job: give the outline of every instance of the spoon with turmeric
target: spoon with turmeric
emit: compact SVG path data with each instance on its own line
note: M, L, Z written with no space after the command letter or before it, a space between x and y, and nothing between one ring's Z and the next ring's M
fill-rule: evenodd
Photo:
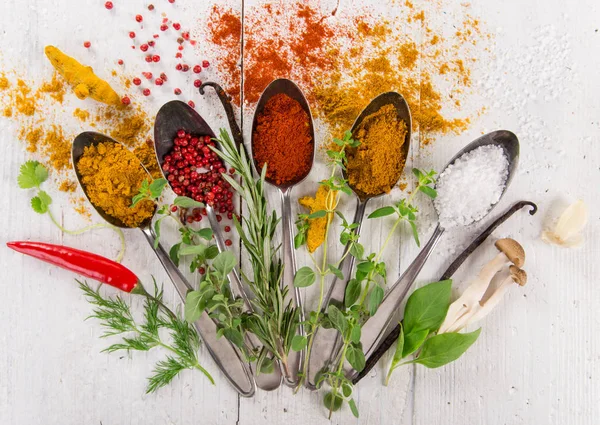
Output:
M359 236L366 207L370 200L389 193L401 177L409 150L412 124L410 109L405 99L397 92L387 92L378 96L370 102L357 118L351 129L353 139L360 141L360 145L347 151L347 160L344 175L357 198L357 205L353 221L359 226L354 230ZM315 331L310 355L306 369L306 386L311 389L316 389L318 376L337 354L341 346L338 330L320 327ZM335 278L324 298L322 313L326 313L328 304L343 305L346 286L353 270L355 259L353 255L346 255L350 247L349 243L344 250L344 259L339 267L345 279Z
M282 239L283 269L282 284L288 288L294 303L300 314L299 320L302 324L305 319L299 288L294 286L294 279L296 272L294 238L294 220L291 207L291 194L294 186L304 180L308 175L313 165L315 149L313 120L308 102L297 85L287 79L278 79L270 83L261 96L256 107L252 127L252 154L256 170L260 173L266 167L266 181L277 188L281 196L282 206ZM296 387L299 381L299 372L303 367L304 352L291 351L288 356L289 373L284 373L284 380L287 386ZM298 329L298 335L304 335L304 329L301 324Z
M151 201L142 201L130 209L132 193L131 186L135 184L134 191L144 179L149 179L150 175L136 157L119 143L107 136L93 132L84 132L76 137L72 146L72 158L77 179L87 198L102 218L114 226L122 228L139 228L154 251L174 285L183 302L188 292L193 289L191 285L172 261L168 254L160 244L155 247L156 236L150 226L156 210L156 204ZM249 366L242 358L240 353L228 339L217 337L217 325L204 311L202 315L193 325L199 334L212 358L228 380L241 396L250 397L255 394L255 383Z

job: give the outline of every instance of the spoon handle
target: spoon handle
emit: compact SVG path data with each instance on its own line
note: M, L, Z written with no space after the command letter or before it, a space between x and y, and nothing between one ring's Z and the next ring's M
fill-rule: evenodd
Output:
M444 231L444 229L438 224L429 240L414 260L397 281L393 284L383 300L376 313L367 320L362 327L361 332L361 342L366 359L370 357L380 343L388 334L397 323L400 314L399 307L416 279L422 268L437 245ZM346 373L348 377L356 376L360 371L351 370Z
M225 338L218 338L216 324L205 311L199 319L192 324L198 332L212 358L225 376L238 393L245 397L252 397L255 392L255 384L251 372L247 363L243 361L238 350ZM154 249L155 238L150 228L146 227L141 229L146 239L153 249L175 287L182 300L185 301L187 292L193 288L172 261L168 254L160 244Z
M290 296L292 297L295 307L300 310L299 319L302 324L305 320L301 296L299 288L295 287L293 282L296 272L295 251L293 231L294 227L291 204L291 188L280 190L282 201L282 239L283 261L283 275L282 284L288 287ZM298 373L303 368L304 351L296 352L292 350L288 356L289 373L284 373L284 380L285 384L291 387L297 386L299 379ZM303 325L298 325L298 334L305 335Z
M319 371L329 363L337 354L341 346L341 339L338 331L334 329L327 329L318 327L314 335L308 363L306 385L310 389L316 389L316 377ZM323 300L321 312L326 313L328 305L332 303L338 306L343 305L344 301L346 285L351 276L355 262L355 257L348 252L351 245L347 244L344 251L343 260L339 267L345 279L338 279L336 276L330 286L329 290ZM363 201L358 200L353 223L359 224L355 231L358 236L360 233L368 199Z
M246 292L242 284L237 267L227 276L233 296L240 298L244 301L244 307L245 311L250 313L254 311ZM280 386L282 379L281 371L276 367L272 373L254 373L255 380L258 387L264 390L269 391L276 389ZM208 220L213 231L216 244L219 252L227 251L222 231L221 226L216 217L216 213L213 207L207 205L206 208ZM246 342L254 351L260 351L262 344L254 334L250 333L246 333Z

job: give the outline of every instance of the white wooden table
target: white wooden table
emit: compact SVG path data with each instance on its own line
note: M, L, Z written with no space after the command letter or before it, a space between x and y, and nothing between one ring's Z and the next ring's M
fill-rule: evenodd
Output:
M491 58L473 72L480 104L488 109L462 136L443 137L427 155L419 155L418 141L413 142L411 160L417 167L440 167L457 149L484 132L504 127L517 133L522 145L520 171L497 212L519 199L534 200L542 210L535 218L521 212L493 235L517 238L526 247L529 282L525 288L511 291L501 306L485 320L480 340L457 363L435 370L409 366L397 371L389 388L382 387L382 365L356 387L361 419L354 419L347 408L334 416L333 423L392 424L597 424L600 413L600 292L597 281L600 271L599 215L600 147L600 4L595 0L481 1L473 3L472 10L496 36ZM68 272L49 267L0 247L0 424L107 424L327 424L319 394L303 391L294 396L287 387L272 393L259 392L252 400L237 397L203 351L202 361L218 379L214 388L199 373L185 372L168 387L153 395L144 395L145 378L162 353L104 354L99 324L83 320L91 310ZM115 17L105 13L103 0L3 0L0 5L0 69L17 69L32 79L50 76L50 67L42 53L45 44L55 44L78 57L86 57L102 76L113 68L116 48L127 62L122 24L144 9L146 1L116 1ZM16 187L18 167L27 157L10 121L0 120L0 191L2 195L0 241L28 239L67 244L114 257L118 245L110 232L97 231L82 237L68 237L27 208L30 194ZM543 225L560 209L577 198L584 198L591 212L584 248L564 251L544 244L538 238ZM165 282L167 301L177 301L165 275L139 232L127 232L128 253L124 262L146 280L152 275ZM432 282L477 229L447 235L416 283ZM396 277L418 252L404 231L388 254L389 274ZM201 19L210 3L178 0L170 18ZM494 253L489 242L455 275L458 287ZM205 99L193 97L215 129L226 124L214 95ZM54 211L72 228L86 223L54 190ZM366 225L367 245L376 249L387 230L385 221ZM316 168L309 182L296 190L298 195L308 193L324 168ZM420 227L427 238L434 214L423 205L428 214ZM154 111L170 96L153 96ZM91 38L94 51L85 53L81 42ZM185 96L191 96L192 88L182 82ZM449 7L460 6L459 0L447 1ZM242 1L228 2L241 11ZM354 201L347 201L344 207L350 213ZM392 7L373 0L377 8ZM167 0L154 0L163 9ZM246 124L253 111L245 110ZM298 262L303 265L307 259L300 254ZM307 304L315 299L309 291ZM342 0L342 7L353 7Z

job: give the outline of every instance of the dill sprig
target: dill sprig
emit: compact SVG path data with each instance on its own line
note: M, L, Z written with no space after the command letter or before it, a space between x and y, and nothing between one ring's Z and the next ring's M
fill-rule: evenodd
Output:
M196 369L200 371L214 384L214 379L200 364L197 357L197 353L200 346L200 339L194 328L165 306L162 300L163 293L154 280L154 295L145 292L146 299L144 303L144 318L143 323L137 323L132 314L130 306L118 295L113 298L101 296L99 289L93 289L85 282L78 281L80 287L89 301L94 307L93 313L87 318L97 318L105 329L102 337L109 337L123 334L121 342L113 344L103 350L104 352L127 351L147 351L155 347L161 347L171 352L165 359L158 362L148 380L147 393L151 393L168 384L181 372L186 369ZM159 333L160 328L168 330L170 338L170 342L164 342Z
M252 303L255 311L243 322L247 330L255 334L266 348L281 362L285 372L289 373L287 362L287 357L298 326L299 310L294 307L288 293L288 287L282 288L281 283L283 267L278 254L279 246L275 246L274 235L279 219L275 212L268 213L267 201L264 194L266 170L266 165L262 170L259 179L254 180L251 162L243 146L237 148L226 131L221 128L219 140L221 151L213 149L225 162L235 169L236 173L241 179L239 183L234 179L226 175L223 176L242 197L246 204L246 211L241 221L235 220L235 226L251 262L253 271L253 278L242 272L242 278L253 294Z

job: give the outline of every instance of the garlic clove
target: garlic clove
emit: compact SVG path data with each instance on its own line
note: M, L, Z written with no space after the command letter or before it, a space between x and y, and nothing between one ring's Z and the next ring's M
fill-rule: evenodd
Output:
M544 242L565 247L574 247L580 245L583 241L583 237L581 233L587 223L589 214L587 206L583 201L579 200L568 207L561 215L553 231L544 231L541 237Z

